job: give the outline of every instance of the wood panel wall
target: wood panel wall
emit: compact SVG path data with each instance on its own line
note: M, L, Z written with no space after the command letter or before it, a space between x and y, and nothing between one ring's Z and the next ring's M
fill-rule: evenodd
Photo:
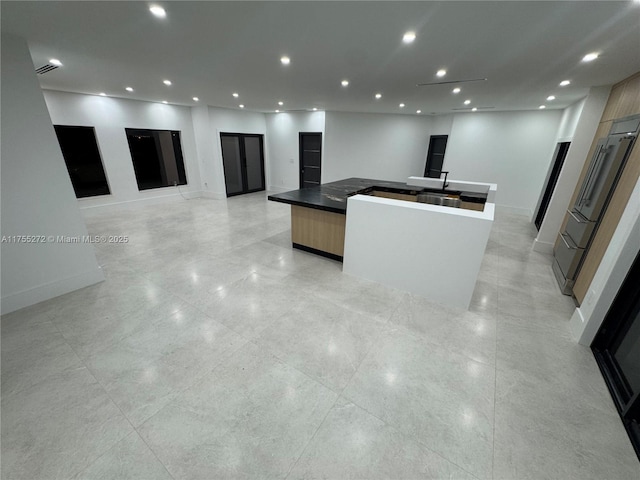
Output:
M578 303L582 303L589 289L590 285L607 248L640 175L640 142L636 141L630 156L625 166L610 202L604 215L573 288L574 295ZM613 120L640 113L640 71L632 76L615 85L612 89L604 111L587 157L579 180L574 191L570 205L574 204L587 171L598 140L608 134L611 128ZM564 231L568 217L568 213L565 218L560 231Z

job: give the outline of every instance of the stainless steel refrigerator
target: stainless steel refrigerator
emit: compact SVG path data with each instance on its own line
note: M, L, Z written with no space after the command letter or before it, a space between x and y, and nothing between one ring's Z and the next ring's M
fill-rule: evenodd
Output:
M585 257L630 151L640 128L640 114L614 121L609 135L599 140L593 157L575 203L568 211L569 217L564 232L559 233L559 240L554 249L553 270L563 294L572 295L572 289Z

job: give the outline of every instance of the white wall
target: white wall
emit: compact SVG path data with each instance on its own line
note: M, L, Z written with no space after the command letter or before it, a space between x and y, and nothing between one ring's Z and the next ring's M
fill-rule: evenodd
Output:
M325 112L325 137L322 170L322 183L330 182L352 177L360 177L405 182L408 176L421 176L424 172L427 151L430 137L433 133L431 118L427 116Z
M198 163L194 133L190 108L186 107L116 98L51 91L45 91L44 95L53 123L63 125L93 126L95 131L110 189L112 195L79 199L80 207L92 207L127 202L144 202L153 201L159 197L173 197L180 199L180 194L175 187L170 187L139 191L135 177L134 169L124 128L171 130L180 130L184 161L188 184L179 188L184 195L198 196L201 190L200 167Z
M515 112L480 112L455 114L445 156L444 169L450 171L450 176L456 179L498 184L496 204L507 207L519 213L531 215L539 195L555 145L559 125L562 115L562 111L519 111Z
M270 169L268 153L268 140L266 136L266 123L264 114L213 107L208 107L208 125L204 128L213 143L210 153L205 153L202 175L203 183L207 184L204 190L206 195L216 198L225 198L226 194L220 137L220 133L231 133L260 134L265 135L264 141L265 169L265 177L266 186L270 185ZM208 154L213 155L207 159ZM201 125L196 129L202 129Z
M26 42L19 38L2 35L2 43L1 179L1 228L3 236L34 235L73 237L87 235L86 230L37 78ZM47 240L47 243L1 243L2 266L1 275L2 294L1 311L6 313L103 280L104 276L97 263L91 243L56 243Z
M610 86L591 88L585 102L574 130L572 141L570 146L543 221L534 244L534 250L546 253L551 253L557 236L577 183L593 140L609 96Z
M325 139L325 112L293 113L283 112L266 115L267 136L269 145L270 175L271 182L268 189L274 191L285 191L299 188L299 132L319 132L323 134L323 144ZM323 145L322 152L322 160L324 164L326 153Z
M562 142L571 141L577 127L581 115L587 100L587 96L564 109L557 135L557 142Z

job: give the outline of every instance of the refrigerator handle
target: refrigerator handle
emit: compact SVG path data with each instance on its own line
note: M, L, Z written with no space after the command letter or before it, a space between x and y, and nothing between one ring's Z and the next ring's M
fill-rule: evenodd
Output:
M588 221L583 220L577 217L575 213L573 211L569 210L567 210L567 212L576 222L580 224L584 223L588 223Z
M569 244L565 238L565 234L561 232L560 237L562 241L568 249L572 250L576 250L577 248L577 247L569 245Z
M604 163L604 158L605 160L607 151L601 158L601 159L598 163L594 169L594 173L591 177L588 187L585 192L585 197L582 202L586 205L590 202L592 194L601 170Z
M604 147L605 143L598 144L598 149L594 156L585 180L582 185L576 203L577 206L581 207L584 203L584 198L586 189L592 178L596 166L599 162L602 151ZM603 143L603 140L599 141Z

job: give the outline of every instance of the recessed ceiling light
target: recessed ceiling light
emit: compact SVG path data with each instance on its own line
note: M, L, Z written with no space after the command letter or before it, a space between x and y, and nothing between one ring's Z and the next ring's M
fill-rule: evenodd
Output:
M282 56L280 60L283 65L287 65L290 64L290 58L287 56Z
M382 94L380 93L376 93L375 96L376 99L380 99L382 96Z
M468 99L464 101L464 104L467 105L471 103L471 101L472 100Z
M62 66L62 62L59 59L53 58L49 60L50 65L51 64L59 67Z
M149 7L149 9L153 15L159 18L162 18L166 17L166 11L160 6L157 5L153 5Z
M279 113L280 111L281 110L277 109L276 108L275 113Z
M129 92L133 92L135 90L131 87L126 87L125 90Z
M341 85L344 87L347 87L349 85L349 81L345 79L341 81Z
M403 35L403 39L402 39L405 44L409 44L413 42L415 40L416 36L415 32L411 31L408 31Z
M453 95L454 94L457 94L461 92L461 89L458 87L457 87L452 90Z
M545 105L541 105L537 108L541 109L545 109L547 107Z
M278 105L282 106L283 105L283 101L278 101Z
M477 107L474 107L470 110L473 112L477 111Z
M168 104L168 101L164 100L161 102L164 104Z
M568 80L564 80L560 82L559 85L560 86L565 87L563 86L568 86L571 82Z
M232 92L232 96L235 98L238 98L239 96L239 94L234 92L233 94Z
M108 95L104 92L100 92L99 95L101 96L105 96Z
M311 110L316 111L319 109L317 107L312 107L314 108Z
M239 107L240 108L245 108L245 105L244 104L240 104Z
M193 99L196 103L197 102L199 101L199 97L193 97Z
M171 86L172 84L173 83L169 80L163 80L163 83L168 86Z
M436 72L436 76L441 77L445 76L447 72L443 69L441 69Z
M551 95L547 97L546 100L548 101L552 101L556 99L557 98L553 95Z
M595 52L593 52L584 56L582 59L583 62L590 62L598 58L599 54Z
M420 114L421 112L421 110L417 110L416 113L416 114Z
M405 104L404 103L400 103L399 106L399 108L404 108L405 106Z

